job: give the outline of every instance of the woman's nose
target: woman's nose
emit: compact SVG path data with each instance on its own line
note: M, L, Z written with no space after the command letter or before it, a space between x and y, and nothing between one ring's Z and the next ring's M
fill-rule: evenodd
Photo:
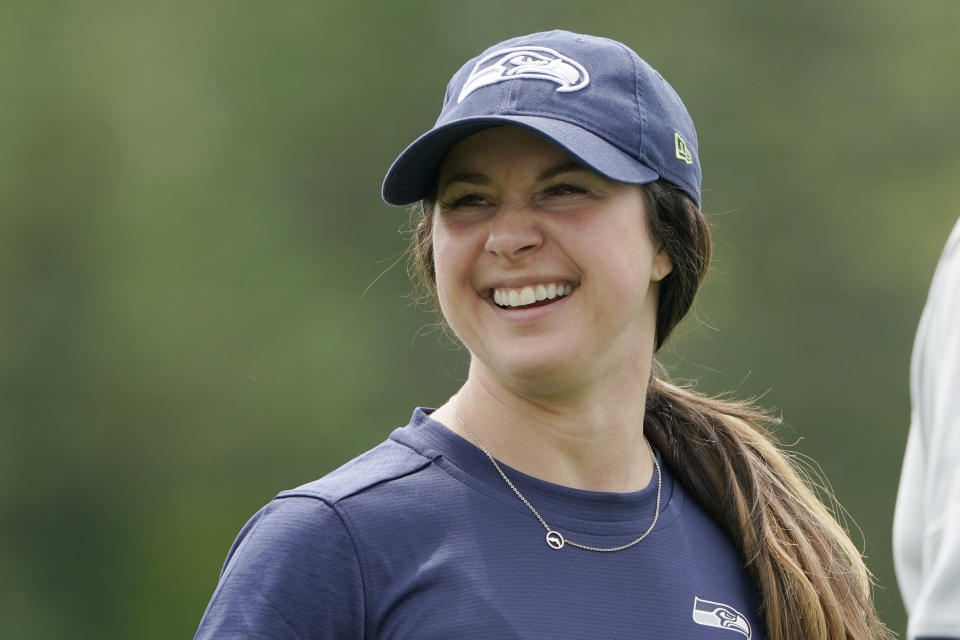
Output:
M508 260L517 260L533 252L543 244L544 240L542 232L537 223L537 217L528 205L504 206L491 218L487 239L484 247L486 251L495 254Z

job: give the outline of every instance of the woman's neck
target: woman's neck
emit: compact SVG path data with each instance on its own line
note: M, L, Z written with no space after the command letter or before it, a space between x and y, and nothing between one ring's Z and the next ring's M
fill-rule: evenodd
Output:
M484 367L472 365L468 379L455 396L436 411L432 417L469 441L475 441L456 420L457 413L496 459L524 473L555 484L592 491L629 492L646 488L653 476L653 462L643 434L644 406L649 369L626 376L618 383L615 376L606 379L602 385L565 395L562 400L527 394L502 386Z

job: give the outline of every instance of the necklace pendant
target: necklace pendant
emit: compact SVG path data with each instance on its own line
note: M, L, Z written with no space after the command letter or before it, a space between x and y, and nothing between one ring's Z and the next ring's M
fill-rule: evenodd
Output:
M565 541L563 537L558 531L550 530L546 535L546 542L551 548L555 550L559 550L563 548L565 544Z

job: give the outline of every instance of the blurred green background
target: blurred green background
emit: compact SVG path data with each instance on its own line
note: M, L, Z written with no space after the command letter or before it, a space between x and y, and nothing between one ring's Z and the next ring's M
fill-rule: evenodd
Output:
M461 381L467 359L429 330L434 318L410 305L403 264L387 269L406 244L398 231L406 214L379 201L380 178L396 154L434 121L449 74L488 45L520 33L559 27L610 36L631 45L677 87L698 124L706 205L715 225L716 261L697 306L662 357L676 376L697 380L704 391L759 395L785 417L784 439L819 463L859 528L853 532L878 580L877 602L886 622L902 632L905 620L892 568L889 529L909 416L908 363L913 335L938 254L960 209L960 81L960 3L950 0L911 3L873 0L791 3L757 1L483 2L112 2L4 3L0 32L0 553L0 636L21 638L192 637L229 545L244 521L276 492L316 478L405 425L413 406L441 404Z

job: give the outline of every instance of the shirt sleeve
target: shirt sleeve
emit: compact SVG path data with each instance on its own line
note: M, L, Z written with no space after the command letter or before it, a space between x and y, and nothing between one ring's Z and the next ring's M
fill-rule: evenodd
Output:
M338 513L323 501L311 497L291 496L276 499L259 511L240 532L227 557L216 589L200 623L195 640L234 639L347 640L364 637L364 602L360 567L354 542Z
M911 427L897 507L895 556L902 590L909 614L908 638L960 638L960 527L960 225L958 221L937 268L917 335L911 369Z

